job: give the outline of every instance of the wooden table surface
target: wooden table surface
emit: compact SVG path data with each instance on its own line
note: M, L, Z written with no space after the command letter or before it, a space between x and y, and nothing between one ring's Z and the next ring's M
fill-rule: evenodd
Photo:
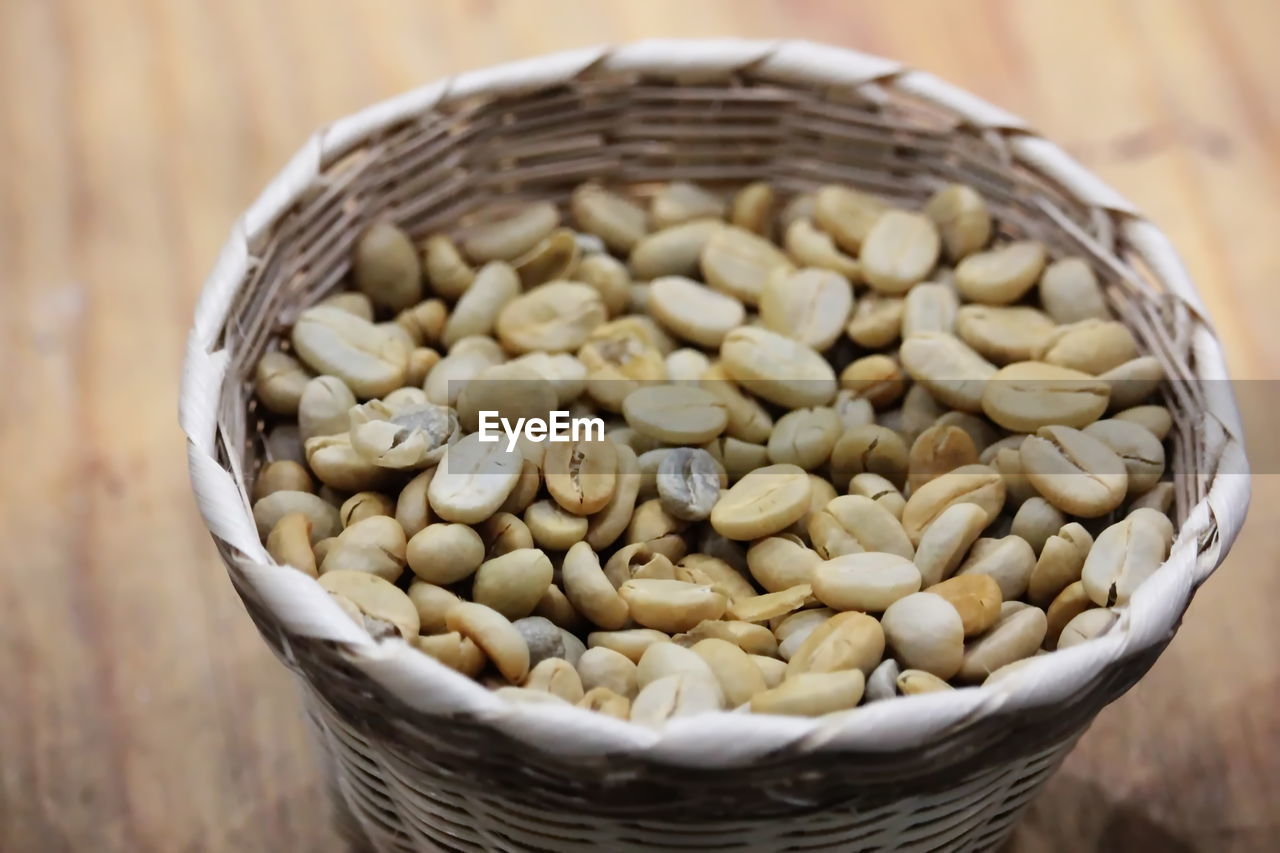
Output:
M193 506L175 413L181 354L196 293L235 217L313 128L373 101L450 72L573 46L653 36L806 37L856 47L927 69L1024 116L1145 209L1179 245L1218 324L1236 376L1260 380L1280 377L1280 335L1274 331L1280 276L1280 52L1280 6L1271 0L1028 2L887 2L712 0L349 2L226 0L4 0L0 12L0 602L0 851L177 851L340 850L293 688L241 609ZM1280 487L1275 476L1258 476L1250 522L1221 571L1198 595L1176 640L1147 678L1103 715L1033 807L1012 843L1012 850L1259 850L1280 848L1280 619ZM1255 382L1246 409L1255 439L1270 434L1264 382Z

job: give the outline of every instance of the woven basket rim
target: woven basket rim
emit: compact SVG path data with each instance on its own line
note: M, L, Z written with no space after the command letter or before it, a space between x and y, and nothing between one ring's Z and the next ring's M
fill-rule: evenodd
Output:
M974 131L1002 135L1012 156L1115 220L1117 238L1191 315L1195 379L1222 380L1228 376L1221 347L1194 286L1168 240L1134 206L1017 117L931 75L855 51L804 41L648 40L622 46L572 50L452 76L375 105L318 130L239 219L202 291L188 345L180 402L180 423L186 435L193 487L206 525L256 594L290 633L336 643L350 663L412 708L435 714L464 714L544 749L549 741L566 754L584 757L637 752L656 761L705 767L738 765L781 750L893 750L914 748L982 717L1052 707L1103 673L1171 636L1193 593L1221 561L1244 521L1250 490L1239 414L1228 388L1215 395L1203 415L1204 425L1219 435L1219 467L1238 473L1212 475L1206 497L1188 512L1168 560L1134 595L1115 629L1099 639L1034 659L996 684L878 702L819 720L726 712L676 719L656 731L572 707L513 705L396 639L376 642L354 625L312 578L274 564L259 541L234 453L230 471L219 462L218 410L230 359L219 343L236 295L252 268L254 252L325 169L379 131L470 98L507 96L539 90L590 74L635 74L671 81L742 75L781 85L844 89L893 88L952 112Z

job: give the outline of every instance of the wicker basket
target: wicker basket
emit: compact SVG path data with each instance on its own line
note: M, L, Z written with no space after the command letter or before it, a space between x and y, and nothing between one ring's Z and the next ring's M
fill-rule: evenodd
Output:
M347 831L379 850L979 850L998 844L1098 711L1141 678L1173 634L1194 590L1220 562L1242 524L1250 484L1221 351L1196 292L1164 236L1125 200L1016 118L925 73L854 52L801 42L713 41L642 43L569 52L453 77L368 109L319 131L239 221L204 289L189 346L180 410L198 502L235 585L263 635L304 686L309 712L327 756ZM876 703L839 716L819 720L726 713L680 719L658 733L574 708L513 706L398 641L373 642L305 575L273 565L256 534L246 490L266 452L249 382L256 360L301 309L341 285L355 234L385 212L417 236L451 225L479 206L534 198L564 201L573 185L589 177L643 192L645 183L677 178L724 184L767 178L785 192L841 181L916 204L946 180L968 181L988 197L1004 234L1037 236L1058 253L1083 254L1103 273L1114 309L1168 370L1179 533L1168 562L1136 593L1115 629L1099 639L1037 659L1000 684Z

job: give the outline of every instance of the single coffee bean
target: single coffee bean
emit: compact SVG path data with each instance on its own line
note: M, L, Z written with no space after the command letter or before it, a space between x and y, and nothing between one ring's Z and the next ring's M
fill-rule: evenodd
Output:
M554 572L551 562L540 549L520 549L486 561L476 570L471 598L478 603L487 605L511 620L530 615L552 581Z
M451 631L456 631L473 641L506 679L513 683L521 683L530 669L530 653L524 637L504 615L483 604L463 601L453 606L446 614L446 627Z
M1077 580L1063 588L1052 600L1047 609L1047 629L1043 645L1045 649L1052 650L1056 648L1063 630L1077 615L1095 607L1086 590L1082 581Z
M260 538L265 538L284 516L294 513L303 514L311 524L311 540L313 544L323 539L337 536L341 529L338 509L320 497L309 492L281 490L273 492L255 502L252 511Z
M1013 519L1011 532L1028 542L1038 555L1050 537L1057 533L1066 522L1065 515L1042 497L1033 497L1022 503Z
M977 504L985 510L989 524L1003 507L1005 496L1005 484L1003 478L992 468L982 465L964 465L930 481L912 493L903 511L902 525L911 541L918 543L926 527L952 504L964 502Z
M1132 594L1167 558L1174 536L1173 524L1164 514L1148 509L1139 509L1101 532L1096 539L1085 560L1082 570L1082 579L1091 600L1101 608L1127 604Z
M537 545L542 548L554 551L566 550L575 543L582 541L588 530L588 519L568 512L551 500L542 500L531 504L524 511L523 519Z
M1019 301L1038 280L1044 267L1046 258L1044 246L1040 242L1028 240L1010 243L999 247L969 255L956 266L955 273L956 285L960 295L968 301L992 305L1005 305Z
M959 309L959 302L954 289L946 284L923 283L912 288L905 297L902 324L902 334L905 339L917 333L928 332L950 334L954 333Z
M699 521L708 518L720 495L721 479L720 469L711 455L704 450L687 448L674 448L662 458L657 474L657 490L662 507L674 517L686 521Z
M1113 419L1137 423L1150 431L1158 439L1162 441L1166 438L1172 427L1172 417L1167 407L1155 405L1142 405L1123 410L1113 415Z
M618 450L609 440L568 440L548 443L543 460L543 469L547 490L556 503L569 512L578 515L590 515L606 508L618 487Z
M464 524L437 523L429 525L414 535L408 542L406 550L408 565L415 575L425 581L443 586L463 580L474 574L484 560L485 546L479 534Z
M1059 532L1046 540L1030 576L1027 592L1028 601L1040 607L1045 607L1067 586L1080 579L1084 562L1093 544L1093 539L1081 525L1073 522L1062 527Z
M1099 380L1107 382L1111 389L1110 407L1113 411L1125 409L1139 405L1152 396L1165 378L1164 366L1156 358L1149 356L1141 356L1124 362L1098 375Z
M884 652L885 638L880 623L873 617L859 611L836 614L814 629L788 662L787 678L791 679L804 672L831 672L858 668L867 677L881 661Z
M408 367L410 348L400 339L356 316L332 307L316 306L302 312L293 326L291 338L295 350L303 361L318 373L336 376L357 396L363 398L380 397L402 386Z
M709 286L752 306L759 304L767 280L776 269L789 270L793 268L791 261L780 249L759 235L733 226L724 226L715 231L706 242L700 257L700 266L703 277Z
M266 539L266 547L268 552L277 563L290 566L312 577L318 577L317 561L311 545L311 522L303 513L291 513L283 516L272 528Z
M449 316L442 334L442 341L446 347L452 347L465 337L492 334L499 316L505 306L520 295L521 283L517 273L513 267L501 261L494 261L481 268L467 290L463 293Z
M352 266L353 278L358 289L367 296L378 308L390 311L400 311L422 300L422 274L416 249L407 235L398 227L388 221L378 221L362 233L356 243Z
M841 426L834 409L825 407L792 410L779 419L769 440L767 448L770 461L779 464L794 464L806 470L812 470L826 463L841 432Z
M502 556L514 551L533 548L534 544L531 532L520 518L510 513L498 512L481 523L478 531L485 543L485 551L486 559Z
M756 623L764 622L795 611L804 606L812 594L812 587L808 584L801 584L790 588L733 602L726 611L730 619Z
M1137 357L1137 344L1131 332L1121 323L1116 321L1089 319L1058 327L1042 342L1035 355L1038 360L1097 376Z
M762 538L781 531L799 519L807 511L810 492L809 480L804 470L794 465L771 465L752 472L722 494L712 510L710 520L712 527L720 534L731 539L746 540Z
M867 234L860 251L859 258L864 278L871 287L882 293L901 294L926 278L936 264L940 249L940 239L934 223L925 216L891 209L878 218Z
M909 465L909 453L906 445L896 432L882 425L870 424L845 430L832 448L830 459L832 480L837 485L851 481L854 476L864 473L878 474L898 486L905 483Z
M995 367L954 336L933 332L921 332L905 340L899 352L904 371L941 403L966 412L981 412L984 391L997 371Z
M1031 656L1039 649L1047 631L1047 622L1045 612L1035 607L1025 607L1011 612L1005 612L988 631L967 644L962 665L956 676L960 681L968 683L981 683L991 673L1005 665Z
M817 352L804 344L765 329L742 326L726 335L720 351L724 371L745 389L777 405L789 408L827 405L836 394L836 377L831 365Z
M455 631L440 634L418 636L411 639L411 643L415 648L460 673L473 678L479 676L487 661L484 652L470 639Z
M1106 633L1119 619L1119 614L1111 609L1098 607L1081 612L1069 621L1061 631L1057 645L1058 650L1069 648Z
M999 365L1031 360L1041 341L1054 331L1054 321L1037 309L1027 306L992 306L972 304L960 308L956 316L955 331L962 340L982 356Z
M898 675L895 682L898 692L902 695L917 695L925 693L950 691L954 689L948 682L930 673L916 669L908 669Z
M755 695L751 701L751 710L756 713L804 716L816 716L855 707L862 696L865 685L865 677L859 669L832 672L807 672L790 676L777 686Z
M572 703L580 701L584 694L583 684L577 672L571 664L560 658L546 658L532 667L523 685L527 689L544 691Z
M914 561L925 587L932 587L951 575L989 522L986 510L973 503L959 502L948 506L925 528L916 549Z
M856 396L864 398L877 410L882 410L891 406L901 398L906 388L906 380L901 368L896 361L888 356L880 354L873 354L854 360L841 373L839 379L841 388L849 391Z
M816 514L810 519L808 530L815 549L826 560L840 555L865 551L891 553L910 560L915 556L915 550L900 522L886 509L871 499L857 495L844 495L831 500L822 512Z
M420 302L403 310L396 315L395 322L404 328L418 347L434 347L442 342L442 336L448 317L448 307L442 299L431 298ZM372 310L370 306L370 312L362 317L372 320Z
M1119 420L1110 419L1095 422L1084 429L1085 434L1097 439L1114 451L1122 460L1128 475L1127 495L1131 497L1145 493L1158 483L1165 470L1165 455L1163 445L1150 431L1140 425Z
M615 318L626 312L630 298L631 280L625 264L609 255L595 254L581 258L573 272L573 279L589 286L596 290L610 318Z
M746 315L742 303L733 297L716 291L682 276L663 276L651 282L648 311L670 332L680 338L706 348L718 348L728 332L742 324Z
M810 215L817 226L830 234L844 251L857 255L873 227L890 207L878 198L845 186L829 185L821 188L813 197Z
M977 636L988 630L1001 617L1002 591L994 578L988 574L972 573L953 577L928 587L925 591L942 597L954 607L961 617L965 637Z
M990 237L992 228L991 217L984 199L971 187L961 184L951 184L934 193L925 205L924 212L936 225L946 250L947 257L953 262L959 261L984 247Z
M705 620L692 629L675 638L676 643L691 647L704 639L718 639L732 643L750 655L776 655L778 650L777 640L766 626L741 621Z
M255 479L252 498L256 501L278 491L289 491L312 492L315 487L314 482L304 466L292 460L278 460L264 465Z
M265 353L257 363L255 375L255 391L258 398L269 411L283 415L297 415L303 391L312 377L299 361L286 353L278 351Z
M655 728L661 727L667 720L722 710L724 699L718 684L712 677L677 674L658 679L642 689L632 703L630 718L631 722Z
M737 645L722 639L710 638L699 641L692 646L692 651L705 661L719 685L725 698L727 707L735 708L748 702L756 695L767 689L763 675L750 656Z
M508 452L501 443L481 443L479 433L472 433L447 448L428 487L427 493L432 511L447 521L475 524L490 517L510 494L519 478L523 460L517 452ZM552 449L563 445L551 444Z
M865 472L853 476L849 485L848 493L852 495L859 495L870 498L878 503L886 509L896 518L901 520L906 501L901 492L889 480L875 473Z
M1092 269L1082 258L1072 257L1055 261L1046 268L1040 280L1039 295L1045 310L1057 323L1066 324L1088 319L1108 319L1109 313L1102 290Z
M949 601L932 593L920 592L905 597L893 603L885 612L881 620L887 643L900 663L910 668L921 669L943 679L950 678L960 669L964 654L964 626L959 614Z
M348 291L335 293L322 299L316 304L339 308L371 322L374 320L374 310L372 300L365 293Z
M553 280L569 278L571 273L576 273L581 253L578 239L570 229L557 228L527 252L512 260L511 264L525 288L533 288Z
M320 575L318 584L342 603L352 605L361 618L359 623L375 640L398 635L407 640L417 636L420 626L417 610L404 592L391 583L375 575L356 571L335 571Z
M665 362L668 381L681 384L696 385L700 383L702 377L711 366L711 361L706 354L699 350L686 347L673 352L666 357Z
M588 690L576 706L625 721L630 718L631 704L629 699L601 686Z
M1002 595L1006 601L1020 598L1026 591L1036 560L1035 554L1030 545L1020 537L1012 535L999 538L985 538L977 540L970 550L969 555L959 568L957 575L983 574L991 576L1000 587Z
M455 405L464 389L470 381L487 369L505 361L506 357L500 345L490 337L484 336L466 337L454 344L447 355L435 366L424 382L424 390L429 401L438 405Z
M727 427L728 415L725 408L715 396L702 388L680 385L651 385L635 389L624 399L622 409L628 424L636 431L670 444L704 444L719 435Z
M573 192L570 205L575 221L583 231L600 237L611 250L618 252L628 252L648 234L648 217L644 209L630 200L594 184L587 183L580 186Z
M867 349L881 349L890 345L899 338L904 310L904 301L902 297L875 293L873 292L862 297L858 300L845 330L847 336L855 343Z
M768 592L777 592L811 582L813 569L822 561L819 555L796 539L785 536L774 536L757 540L747 552L747 563L752 576Z
M1120 505L1128 489L1128 476L1123 460L1109 447L1097 439L1071 427L1054 425L1042 427L1022 442L1019 453L1026 477L1039 493L1056 507L1069 514L1089 518L1104 515Z
M588 691L601 687L607 688L618 695L630 699L634 697L639 689L637 679L637 664L627 657L611 649L604 647L596 647L587 650L578 661L577 668L583 687Z
M533 248L556 228L560 220L559 212L554 205L548 202L541 202L527 205L500 219L477 226L470 231L463 241L463 249L472 260L481 263L496 260L508 261L517 258Z
M410 585L407 593L419 614L421 631L430 634L442 633L446 631L445 615L452 606L461 600L456 594L440 586L415 579Z
M456 244L447 235L434 235L425 241L422 247L422 262L424 271L433 291L446 300L455 301L465 292L474 279L475 271L462 256Z
M820 351L826 350L840 337L853 306L852 287L843 275L827 270L811 268L795 271L785 267L775 268L763 286L759 301L759 311L764 327Z
M896 660L891 657L884 659L866 680L865 701L871 702L894 698L897 694L897 679L900 673L900 668Z
M359 452L351 445L351 433L340 433L336 435L317 435L302 444L307 456L307 464L321 482L338 492L353 492L376 491L387 486L392 478L392 471L376 465Z
M744 186L734 195L730 209L729 220L733 225L764 236L769 236L771 216L776 199L776 195L772 187L767 182L757 181Z
M700 656L688 648L672 643L656 643L645 649L637 664L636 677L639 689L643 689L651 683L665 677L680 674L685 674L714 680L715 676L707 662Z
M696 273L706 249L713 237L728 226L718 219L699 219L663 229L646 235L635 244L630 253L629 262L634 277L639 280L650 280L670 275L692 276Z
M890 553L878 552L864 552L836 557L818 564L813 571L813 595L822 603L837 610L882 612L896 601L920 590L920 572L910 560Z
M638 578L624 582L617 591L629 607L631 618L640 625L669 633L687 631L705 619L716 619L723 615L728 603L725 597L706 585L697 585L674 580Z
M668 635L653 629L642 628L624 630L593 632L589 634L587 644L589 648L604 647L619 652L637 664L647 648L656 643L667 643L671 641Z
M725 218L727 205L723 199L692 183L680 181L675 181L665 185L650 200L650 218L654 225L660 229L695 219L708 218Z
M978 453L972 437L960 427L944 424L935 424L919 434L912 445L908 455L907 486L913 491L939 476L962 466L978 464Z
M567 281L552 281L536 287L506 302L497 315L494 328L498 339L509 352L526 353L537 351L555 353L576 351L587 341L591 332L607 321L607 312L598 292L588 285Z
M565 594L575 609L597 626L611 630L621 629L627 624L629 613L627 603L618 593L601 568L598 556L586 542L580 542L571 547L565 555L561 570Z
M860 265L857 260L839 249L831 235L819 229L807 218L800 218L791 223L785 230L784 245L791 258L800 266L837 273L849 282L859 282L862 278Z

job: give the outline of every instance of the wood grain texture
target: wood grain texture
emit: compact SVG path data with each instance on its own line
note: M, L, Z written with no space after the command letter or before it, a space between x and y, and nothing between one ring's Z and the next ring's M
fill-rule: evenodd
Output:
M563 48L653 36L804 37L857 47L927 69L1022 115L1145 209L1180 248L1218 324L1237 377L1251 435L1267 439L1280 368L1280 336L1273 331L1280 264L1276 199L1280 197L1279 5L1265 0L1092 0L1077 2L846 2L842 0L496 0L364 3L311 0L7 0L0 5L0 466L0 839L0 851L341 850L293 686L243 614L193 506L175 413L182 350L195 296L233 220L315 126L445 73ZM1280 597L1280 486L1276 453L1254 443L1255 495L1252 517L1223 568L1198 595L1176 640L1146 680L1104 714L1034 806L1010 845L1013 850L1265 850L1280 847L1280 631L1271 609Z

